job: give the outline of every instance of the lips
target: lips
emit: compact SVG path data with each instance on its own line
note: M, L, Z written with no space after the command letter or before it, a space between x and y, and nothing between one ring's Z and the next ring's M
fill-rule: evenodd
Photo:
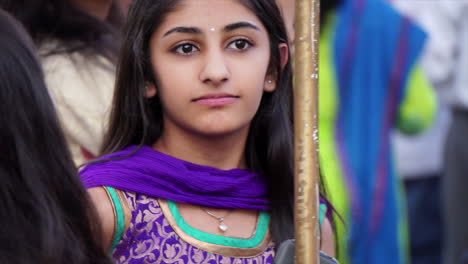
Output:
M198 104L210 106L221 106L234 103L238 100L239 100L239 96L231 95L233 94L222 93L218 93L216 94L210 94L204 95L193 100L192 101Z

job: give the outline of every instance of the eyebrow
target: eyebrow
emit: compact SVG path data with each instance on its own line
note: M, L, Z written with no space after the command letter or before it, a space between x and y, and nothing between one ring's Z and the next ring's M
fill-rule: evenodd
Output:
M163 36L164 37L174 33L194 34L199 35L197 34L202 34L202 30L198 28L194 27L186 27L180 26L182 27L176 27L166 32ZM230 24L224 27L223 31L225 32L229 32L242 28L249 28L254 29L258 31L260 31L260 29L255 25L251 23L247 22L238 22L236 23Z
M225 26L225 27L223 31L226 32L234 31L234 30L242 28L249 28L254 29L258 31L260 31L260 29L255 25L251 23L247 22L238 22Z
M169 35L173 33L177 33L194 34L201 34L202 32L199 28L191 27L176 27L166 32L163 36L164 37Z

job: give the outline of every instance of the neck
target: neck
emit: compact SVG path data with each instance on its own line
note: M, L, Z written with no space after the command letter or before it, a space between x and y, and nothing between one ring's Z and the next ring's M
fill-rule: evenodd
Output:
M225 170L237 168L246 168L244 155L248 132L248 128L243 130L229 135L225 135L217 137L194 135L188 135L185 133L179 133L172 129L170 133L164 133L153 146L158 151L189 162Z
M110 9L112 5L112 1L110 0L74 0L75 4L83 11L92 16L95 17L100 20L105 21L107 18L109 14Z

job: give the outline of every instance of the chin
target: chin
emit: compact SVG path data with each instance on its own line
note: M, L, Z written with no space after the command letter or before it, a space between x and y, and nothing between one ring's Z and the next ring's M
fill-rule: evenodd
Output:
M238 130L234 130L218 129L214 129L210 130L206 130L198 132L203 136L206 137L220 137L227 136L235 134L239 131Z
M240 126L233 127L219 126L203 126L205 127L200 127L196 132L205 137L215 137L230 136L238 133L242 133L247 128L244 126L240 127Z

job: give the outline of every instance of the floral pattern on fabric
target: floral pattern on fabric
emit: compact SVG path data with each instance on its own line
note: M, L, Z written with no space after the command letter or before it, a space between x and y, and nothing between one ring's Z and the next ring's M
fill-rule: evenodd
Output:
M129 228L113 253L113 257L118 264L138 264L142 263L149 264L252 264L268 264L273 263L274 257L274 250L273 246L269 246L263 253L257 256L244 258L224 256L217 254L208 252L184 241L179 236L173 229L165 217L156 199L141 195L126 193L126 196L132 210L132 219Z

